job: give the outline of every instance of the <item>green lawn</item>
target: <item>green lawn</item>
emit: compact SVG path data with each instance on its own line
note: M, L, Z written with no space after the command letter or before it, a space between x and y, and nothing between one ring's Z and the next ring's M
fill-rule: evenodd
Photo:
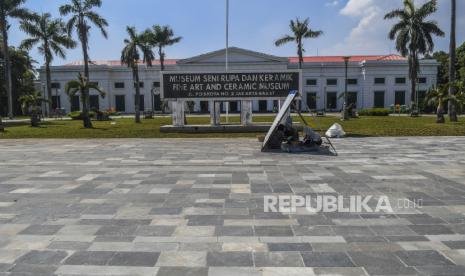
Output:
M182 134L160 133L160 126L164 125L171 124L171 119L166 117L162 118L158 117L155 119L147 120L143 120L141 124L135 124L133 119L117 119L111 122L93 122L95 128L91 129L83 129L81 121L56 121L43 123L41 127L37 128L33 128L27 125L19 125L6 127L5 133L0 133L0 139L29 138L148 138L203 137L255 137L257 133L233 133L193 134ZM391 117L362 117L344 122L335 117L321 117L317 119L321 125L322 128L326 130L330 125L336 122L341 124L349 136L355 137L366 136L465 136L465 121L462 117L459 123L436 124L434 117L427 116L415 118L389 116ZM188 124L209 124L209 117L188 117ZM274 117L270 116L254 116L254 122L271 122ZM235 116L230 118L230 122L239 122L239 117ZM315 127L315 123L309 118L309 122ZM296 117L295 122L300 121Z

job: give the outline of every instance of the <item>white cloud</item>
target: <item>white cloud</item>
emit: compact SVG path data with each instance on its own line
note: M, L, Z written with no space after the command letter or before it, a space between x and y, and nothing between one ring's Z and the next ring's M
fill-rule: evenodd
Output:
M333 7L338 6L340 2L338 1L340 0L328 0L325 4L325 6L329 7Z

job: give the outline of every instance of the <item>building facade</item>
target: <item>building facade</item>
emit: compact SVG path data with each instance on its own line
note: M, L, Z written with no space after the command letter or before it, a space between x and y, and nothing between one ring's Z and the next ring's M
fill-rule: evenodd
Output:
M348 101L358 108L387 107L397 104L408 106L411 102L410 82L408 76L408 61L399 55L380 55L378 56L351 56L348 65ZM324 110L329 112L342 110L343 101L342 95L345 90L345 64L342 56L318 56L316 57L305 57L302 72L302 90L301 109ZM134 113L135 92L131 69L117 61L97 61L90 65L90 79L106 92L106 98L99 97L97 91L90 91L90 104L92 109L107 110L111 109L124 113ZM259 71L264 72L278 70L298 69L298 58L279 57L233 47L229 51L229 71ZM79 96L69 98L64 91L65 84L69 81L77 78L79 72L83 71L82 62L76 62L66 65L52 67L52 102L54 108L62 108L67 112L80 110ZM165 61L165 71L194 72L225 72L225 49L185 59ZM151 68L143 64L139 64L141 102L140 109L161 111L163 105L160 96L160 64L155 60ZM427 90L436 85L438 63L434 60L422 60L418 88L419 102L421 102ZM275 100L254 100L252 104L253 112L271 112L276 110L280 104ZM191 105L194 112L208 113L210 106L208 101L196 100ZM240 101L229 102L229 112L240 112ZM45 72L42 67L40 74L42 89L45 92Z

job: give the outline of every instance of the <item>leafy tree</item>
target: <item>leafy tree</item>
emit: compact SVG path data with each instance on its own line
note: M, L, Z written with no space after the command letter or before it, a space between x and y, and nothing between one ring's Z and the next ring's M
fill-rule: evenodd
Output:
M309 18L307 18L303 21L296 17L296 21L292 20L290 22L290 27L292 34L290 35L286 35L279 39L275 41L275 46L280 46L290 42L295 42L297 45L297 52L299 59L299 69L301 69L303 62L303 54L305 50L303 46L303 40L307 38L316 38L322 35L324 33L321 31L313 31L309 26Z
M121 62L127 66L132 69L133 76L133 80L136 93L135 98L135 122L140 124L140 88L139 73L138 68L140 57L140 52L142 53L144 64L145 62L148 66L152 66L152 61L154 57L151 46L147 41L146 33L138 34L135 27L131 27L127 26L127 31L129 38L124 40L125 46L122 51L121 58Z
M13 110L16 115L22 112L18 100L20 96L35 92L34 82L36 74L34 67L35 62L26 51L12 47L9 47L9 54L11 65L11 76L13 92ZM6 99L8 94L6 88L6 84L4 72L4 64L0 63L0 116L8 113L8 108L7 103L2 99ZM3 60L3 55L0 51L0 60Z
M65 48L67 49L76 47L76 42L71 39L67 34L62 19L53 19L49 13L46 13L41 15L34 14L33 19L28 21L21 21L20 28L30 37L22 41L20 48L28 50L38 44L38 51L44 56L45 64L46 80L47 98L52 100L51 77L50 65L56 55L62 58L66 57L65 52ZM49 101L48 104L48 113L51 114L52 107Z
M44 98L43 98L40 92L33 92L33 93L21 96L18 100L21 104L21 108L24 115L30 115L31 117L30 122L32 127L38 127L40 121L39 117L40 111L40 106L42 102L49 102Z
M107 93L99 87L97 83L89 82L89 80L79 72L77 80L72 80L66 83L65 88L65 92L70 99L80 93L80 97L82 105L84 108L84 103L89 102L89 94L85 92L93 89L99 93L103 99ZM88 113L86 118L82 113L83 123L85 128L89 128L89 123L92 129L92 124L90 120Z
M93 10L96 8L100 8L102 4L102 0L70 0L71 4L64 5L59 8L60 14L63 16L72 15L66 24L66 28L69 35L75 30L81 43L84 63L84 75L87 80L89 80L89 56L88 52L89 48L88 40L89 36L89 32L91 28L91 24L95 25L101 32L104 37L107 38L107 32L105 28L109 25L106 20ZM92 126L89 114L89 102L87 101L89 92L86 88L82 91L84 126L86 128L91 128Z
M10 48L8 42L8 38L9 20L13 18L20 19L27 19L31 17L30 12L26 9L21 6L27 1L25 0L0 0L0 29L2 40L2 51L4 67L4 72L6 77L4 81L5 89L7 94L8 100L8 116L13 119L13 88L12 75L11 68L12 64L9 53Z
M408 57L409 71L409 78L411 81L411 100L415 102L416 96L416 90L418 74L420 70L419 56L431 53L434 49L433 35L444 37L444 33L439 27L436 21L428 20L426 18L437 11L437 0L431 0L417 9L414 4L414 0L404 0L404 7L390 12L385 15L384 19L393 19L398 17L399 21L393 25L388 35L391 40L396 40L396 48L403 57Z
M439 123L445 123L444 112L444 108L450 100L449 94L448 93L449 85L445 84L446 85L441 85L430 89L426 95L425 100L425 105L433 105L437 107L436 111L437 117L436 122Z
M160 66L162 72L164 68L164 61L166 56L164 50L165 47L173 45L181 41L182 37L175 37L174 32L171 27L167 25L163 26L158 25L154 25L150 31L150 29L145 32L147 38L152 46L158 48L158 54L160 58Z

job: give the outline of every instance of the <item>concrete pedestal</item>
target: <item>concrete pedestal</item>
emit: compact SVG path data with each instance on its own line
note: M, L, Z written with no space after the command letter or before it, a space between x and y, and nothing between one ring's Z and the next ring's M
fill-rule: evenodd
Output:
M221 102L215 101L214 101L209 101L210 111L210 121L211 125L215 126L220 125L221 104Z
M248 100L245 100L241 101L241 125L245 126L253 124L252 123L252 101Z
M172 114L172 122L173 126L180 127L184 126L184 103L182 100L179 100L171 102Z

